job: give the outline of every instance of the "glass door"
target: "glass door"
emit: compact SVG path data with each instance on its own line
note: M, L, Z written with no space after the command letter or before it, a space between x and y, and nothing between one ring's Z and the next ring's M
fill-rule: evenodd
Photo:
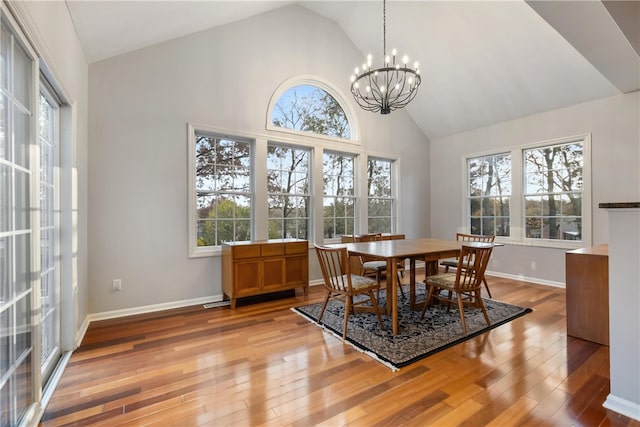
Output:
M40 343L42 386L46 384L61 355L60 344L60 286L59 263L60 256L59 243L59 206L58 193L59 183L57 174L59 169L58 159L59 107L51 91L46 89L46 81L41 81L41 91L39 99L39 120L38 132L40 151L40 255L41 263L40 286L41 308Z
M34 78L35 56L21 43L3 10L0 23L0 331L0 426L20 425L34 402L34 377L33 366L35 357L32 336L32 305L35 279L32 272L37 270L38 261L32 258L34 241L32 216L37 217L32 211L33 196L30 192L34 169L32 162L32 140L34 97Z

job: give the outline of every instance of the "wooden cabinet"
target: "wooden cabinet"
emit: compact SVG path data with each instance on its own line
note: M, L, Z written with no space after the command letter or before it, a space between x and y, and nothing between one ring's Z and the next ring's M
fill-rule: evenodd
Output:
M222 288L225 299L231 299L231 308L235 308L237 298L246 297L301 287L306 295L308 294L308 241L296 239L279 239L275 240L235 242L230 242L222 244Z
M566 253L566 297L567 335L609 346L609 301L608 278L608 245L597 246L570 251Z

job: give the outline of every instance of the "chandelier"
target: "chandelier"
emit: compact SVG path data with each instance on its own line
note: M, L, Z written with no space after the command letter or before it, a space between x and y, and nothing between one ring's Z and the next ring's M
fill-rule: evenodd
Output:
M396 62L397 50L393 49L390 58L386 52L386 0L383 0L383 55L384 65L379 68L372 69L372 57L370 53L361 68L355 67L355 74L351 76L351 91L356 101L364 110L389 114L391 111L405 107L416 96L421 80L418 62L415 62L413 68L408 67L409 58L405 55L400 62Z

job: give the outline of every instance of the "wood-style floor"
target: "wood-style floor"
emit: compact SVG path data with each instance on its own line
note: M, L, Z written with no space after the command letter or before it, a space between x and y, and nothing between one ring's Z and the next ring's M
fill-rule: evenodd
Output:
M243 305L233 311L228 308L204 309L200 306L92 323L80 348L73 355L41 422L43 426L65 425L242 426L516 426L640 426L637 422L601 407L609 391L609 366L608 347L566 336L565 290L492 277L488 280L495 299L533 308L533 312L487 333L394 372L293 313L288 308L322 300L324 290L319 286L311 287L311 294Z

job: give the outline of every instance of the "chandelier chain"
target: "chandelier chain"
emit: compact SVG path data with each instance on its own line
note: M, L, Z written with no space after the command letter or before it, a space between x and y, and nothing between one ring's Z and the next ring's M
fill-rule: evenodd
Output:
M383 58L387 57L386 56L386 0L383 0Z

